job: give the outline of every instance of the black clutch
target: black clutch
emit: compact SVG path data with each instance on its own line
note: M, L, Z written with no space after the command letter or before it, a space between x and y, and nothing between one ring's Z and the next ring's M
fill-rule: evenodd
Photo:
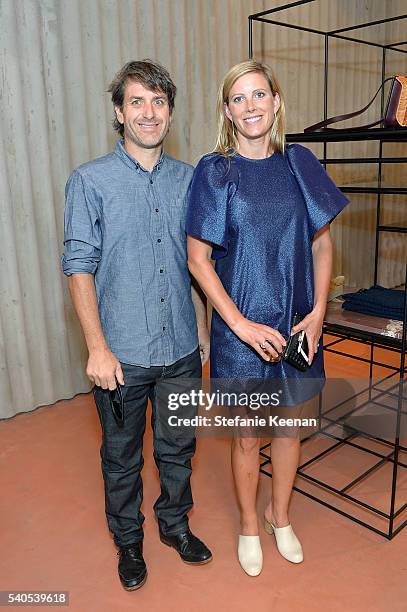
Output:
M288 363L300 371L304 371L309 367L308 360L308 343L305 331L300 331L290 337L284 350L283 359ZM292 322L292 327L300 323L304 316L298 313L295 313Z

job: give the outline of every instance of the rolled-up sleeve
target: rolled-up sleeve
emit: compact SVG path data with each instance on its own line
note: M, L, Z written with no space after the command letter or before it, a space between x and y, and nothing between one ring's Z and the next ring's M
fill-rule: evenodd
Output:
M102 242L100 222L100 212L95 189L87 183L86 178L82 176L80 172L76 169L67 181L65 192L64 237L64 253L61 259L62 271L68 276L77 273L88 273L95 274L101 256Z

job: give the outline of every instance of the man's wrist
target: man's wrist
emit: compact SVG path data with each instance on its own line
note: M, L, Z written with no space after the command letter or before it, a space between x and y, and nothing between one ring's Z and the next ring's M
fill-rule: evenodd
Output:
M197 325L198 331L198 335L201 339L202 335L204 338L205 336L209 337L209 332L208 328L206 324L199 324Z
M106 352L110 352L110 350L106 343L99 343L101 344L91 345L93 346L88 346L88 349L89 355L93 355L102 353Z

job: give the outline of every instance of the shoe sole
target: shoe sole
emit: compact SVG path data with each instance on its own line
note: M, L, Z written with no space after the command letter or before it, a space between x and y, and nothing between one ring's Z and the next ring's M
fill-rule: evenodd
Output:
M205 560L201 561L195 561L197 562L191 561L187 561L183 559L180 553L178 553L181 559L185 564L192 565L204 565L210 562L213 558L212 556ZM167 546L176 550L172 545L168 543L164 540L160 538L160 541Z
M180 555L181 560L186 564L191 565L204 565L210 562L213 558L212 556L209 558L205 560L196 562L192 562L184 560Z
M142 581L142 582L134 586L126 586L121 580L121 583L123 587L126 591L133 591L137 590L142 587L145 583L147 579L147 573Z

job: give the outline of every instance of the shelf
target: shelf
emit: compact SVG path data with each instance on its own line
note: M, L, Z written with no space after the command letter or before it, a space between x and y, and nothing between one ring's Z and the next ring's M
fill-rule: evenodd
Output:
M358 187L346 186L337 187L343 192L346 193L384 194L407 194L407 188L395 187L385 188L387 187Z
M403 233L407 233L407 226L402 226L395 224L388 224L384 225L378 225L377 227L377 231L388 232Z
M342 302L337 302L333 301L328 303L324 321L324 333L328 333L333 332L342 334L350 339L367 340L386 346L400 348L401 344L401 338L395 338L384 334L385 329L390 320L388 319L345 310L342 307Z
M374 128L376 129L354 130L327 130L322 132L298 133L287 134L286 137L287 142L334 142L349 141L376 140L386 142L403 142L407 141L407 129L392 129Z
M377 163L384 164L391 163L389 164L400 163L407 163L407 157L400 157L380 158L374 157L372 158L333 158L319 159L321 164L350 164L359 163L363 164L368 163Z

